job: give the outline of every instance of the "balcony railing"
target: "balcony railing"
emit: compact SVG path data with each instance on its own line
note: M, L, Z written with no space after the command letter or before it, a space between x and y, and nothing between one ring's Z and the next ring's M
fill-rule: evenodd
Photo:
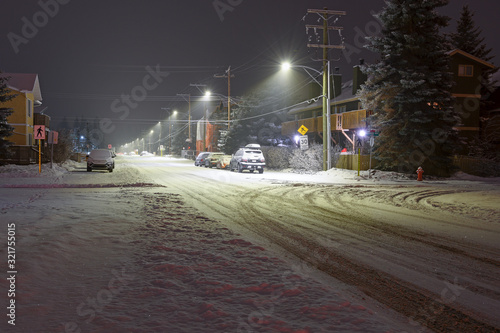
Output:
M366 122L367 110L353 110L355 111L350 111L339 114L331 114L331 129L334 131L340 128L345 129L353 129L366 127ZM321 117L306 118L282 123L281 133L288 136L297 134L297 130L303 125L308 129L308 133L319 133L323 132L323 118Z

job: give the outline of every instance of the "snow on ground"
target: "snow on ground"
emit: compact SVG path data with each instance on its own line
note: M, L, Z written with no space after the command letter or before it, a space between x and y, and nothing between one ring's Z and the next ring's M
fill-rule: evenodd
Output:
M303 267L295 267L276 257L265 248L256 245L217 221L208 218L163 186L153 184L124 164L112 173L106 171L87 173L83 163L70 162L52 169L43 164L43 174L38 174L38 166L6 166L0 168L0 193L1 239L6 240L7 224L16 223L17 275L16 326L8 325L4 314L0 326L1 332L289 332L297 333L330 332L423 332L422 328L413 326L411 321L364 299L346 294L307 275ZM356 172L344 170L331 170L314 174L297 176L289 172L264 172L265 181L289 183L303 182L368 184L376 181L397 184L408 180L401 175L377 172L378 180L359 179ZM5 294L10 286L3 277L0 281L1 307L6 312ZM455 196L439 202L442 207L455 207L456 202L464 199L455 192ZM476 205L496 205L477 196ZM2 240L1 257L6 258L7 246ZM498 179L479 179L480 182L498 184ZM7 271L5 259L0 265Z

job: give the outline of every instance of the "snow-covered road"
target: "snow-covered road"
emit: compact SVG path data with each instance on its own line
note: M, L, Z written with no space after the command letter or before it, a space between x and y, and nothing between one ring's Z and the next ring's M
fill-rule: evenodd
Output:
M9 224L16 224L16 327L1 321L0 328L8 332L401 332L424 332L429 329L442 332L498 331L500 302L500 217L498 179L414 181L379 173L378 180L357 179L354 172L336 170L310 175L266 171L263 175L193 167L191 162L177 159L128 157L117 159L116 172L85 172L84 165L73 164L70 172L48 170L44 178L29 172L22 176L17 168L0 174L1 237L6 240ZM2 278L0 285L2 295L6 295L10 283ZM7 257L7 244L2 242L1 257Z

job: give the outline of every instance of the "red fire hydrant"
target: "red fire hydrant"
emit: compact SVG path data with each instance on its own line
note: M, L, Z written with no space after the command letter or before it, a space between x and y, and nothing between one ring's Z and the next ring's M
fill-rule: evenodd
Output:
M417 176L418 174L417 181L422 181L423 179L422 180L422 176L424 172L425 171L421 168L423 167L418 167L417 171L416 169Z

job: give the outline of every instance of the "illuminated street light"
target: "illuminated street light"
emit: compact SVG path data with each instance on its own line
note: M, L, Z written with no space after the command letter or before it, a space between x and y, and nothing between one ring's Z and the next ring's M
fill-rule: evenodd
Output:
M285 62L280 66L282 66L282 70L287 71L291 68L291 64L289 62Z
M365 137L366 135L366 131L364 130L360 130L358 133L359 136L361 137Z

